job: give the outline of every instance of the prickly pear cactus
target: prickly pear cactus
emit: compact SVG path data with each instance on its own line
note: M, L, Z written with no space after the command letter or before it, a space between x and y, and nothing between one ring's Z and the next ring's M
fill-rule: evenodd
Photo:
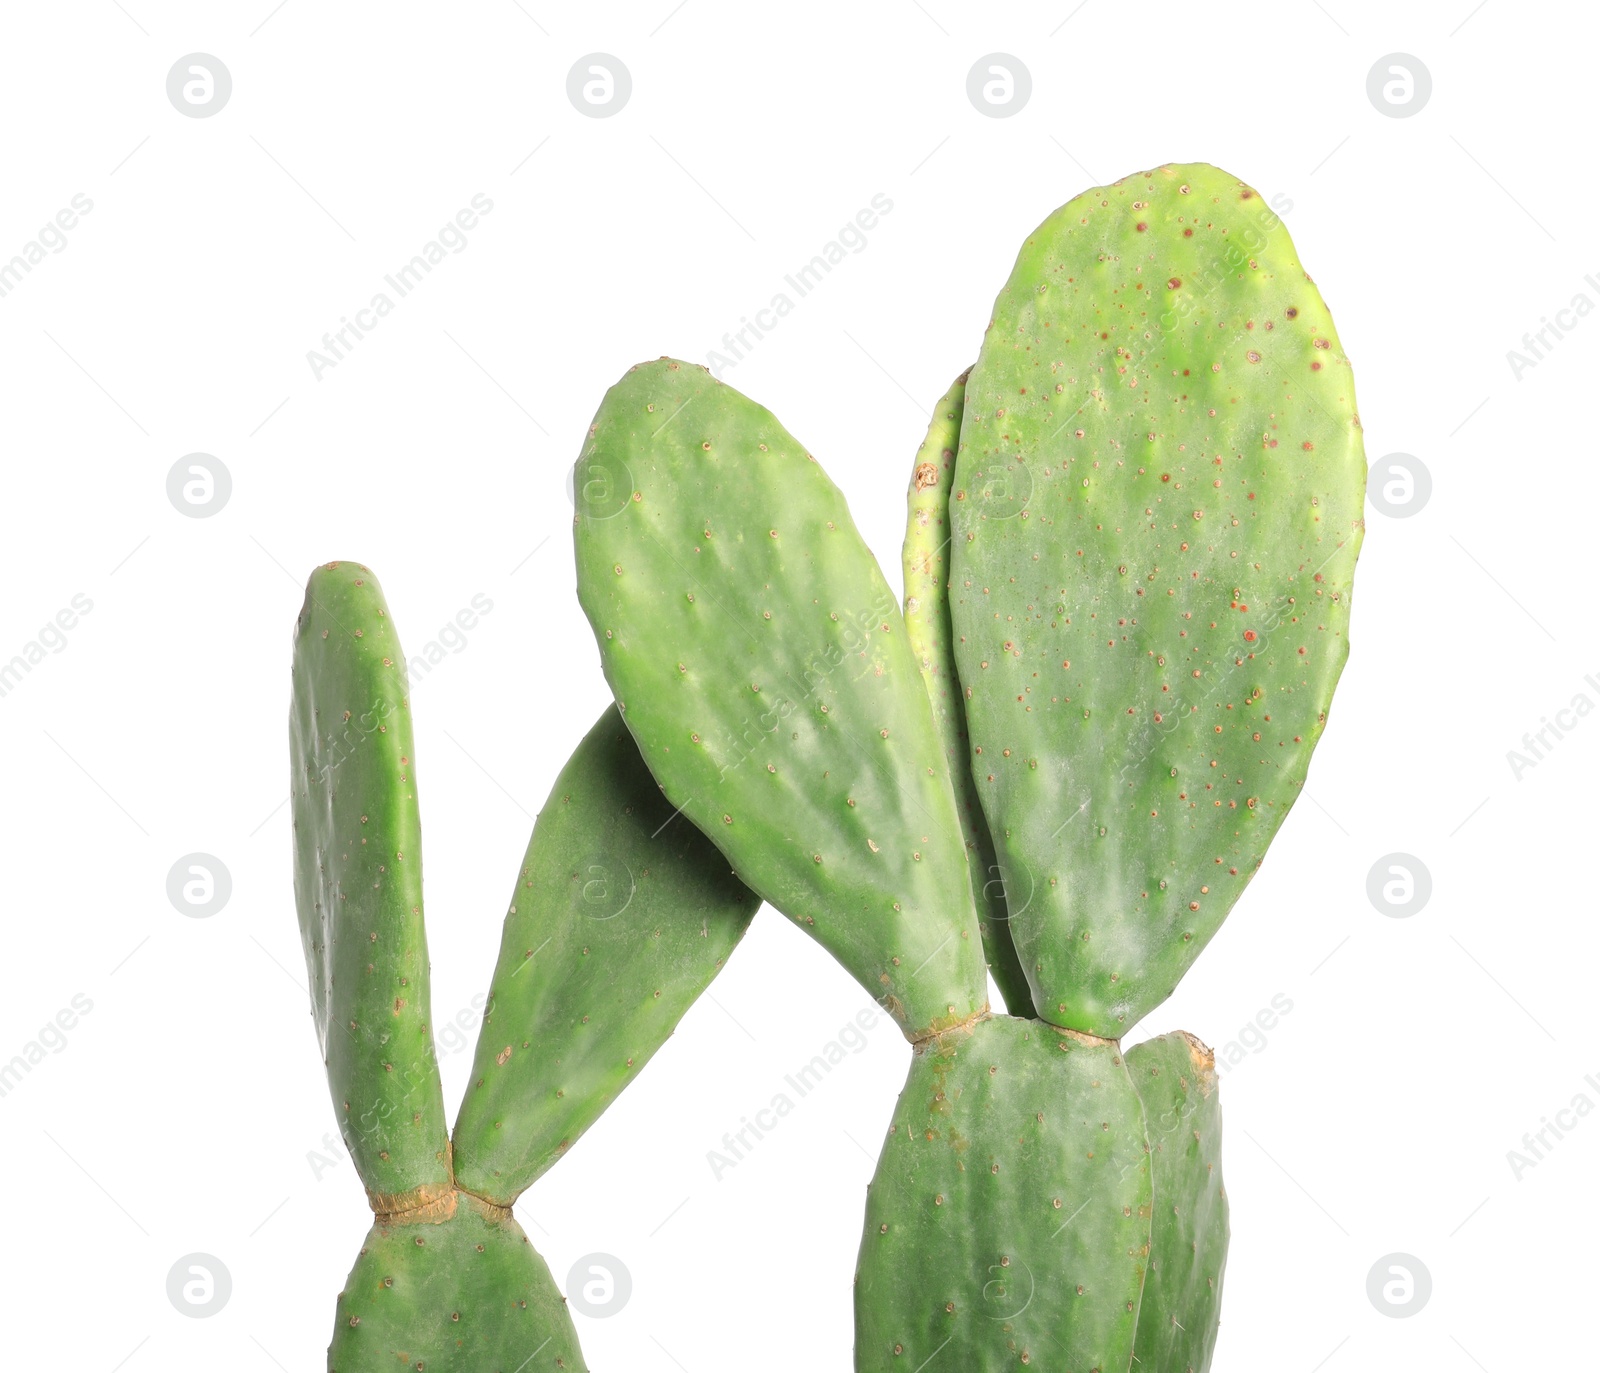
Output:
M919 1044L869 1191L855 1287L857 1373L901 1373L926 1365L972 1373L997 1373L1031 1364L1040 1368L1127 1370L1133 1349L1151 1236L1152 1184L1143 1106L1117 1046L1027 1020L994 1016Z
M903 546L904 614L908 634L930 696L935 725L943 746L962 825L986 960L1010 1014L1032 1017L1031 991L1010 936L1004 879L968 762L970 751L964 704L954 658L948 594L950 528L948 508L962 421L966 376L964 372L940 399L918 452L907 499L909 520Z
M343 561L314 571L296 627L290 731L297 904L316 1023L342 1133L377 1216L341 1296L328 1367L335 1373L376 1373L402 1366L473 1373L498 1366L577 1370L584 1366L564 1300L508 1210L465 1197L455 1189L429 1017L429 969L423 921L420 828L405 657L379 585L367 567Z
M296 626L290 730L296 901L316 1024L340 1131L376 1212L397 1212L420 1206L450 1193L451 1177L442 1094L430 1025L429 966L423 920L420 820L405 660L378 582L365 566L342 561L313 572Z
M537 820L511 900L469 1086L453 1135L458 1186L505 1206L557 1160L639 1072L717 973L746 930L761 900L733 876L726 859L663 797L614 707L609 707L568 760Z
M1365 475L1353 384L1331 320L1280 223L1252 189L1212 167L1163 166L1071 200L1030 236L996 305L977 366L940 400L912 476L903 617L828 477L770 413L695 367L666 358L634 368L606 394L575 470L578 585L616 700L568 763L534 831L511 904L467 1102L448 1145L430 1031L415 776L403 656L376 583L358 564L331 564L314 575L297 630L292 728L297 906L331 1092L377 1219L340 1299L331 1369L582 1369L565 1303L508 1208L632 1079L734 948L762 896L811 933L896 1017L915 1049L870 1192L856 1280L857 1370L998 1372L1025 1366L1205 1373L1216 1341L1230 1219L1218 1164L1221 1126L1211 1053L1184 1033L1121 1050L1121 1033L1165 998L1219 926L1299 793L1343 663ZM1021 1019L987 1013L986 960L1006 998Z
M769 412L693 365L664 359L635 366L605 395L577 465L575 534L580 600L595 632L607 679L648 766L668 796L728 856L741 879L828 948L913 1038L968 1019L987 1006L983 956L970 892L964 841L927 697L897 605L831 480Z
M296 896L318 1030L341 1126L376 1216L342 1294L328 1364L333 1373L374 1373L399 1367L458 1373L519 1369L583 1371L583 1358L562 1296L509 1209L519 1193L558 1158L636 1075L737 944L760 901L730 873L726 859L663 799L616 710L608 708L568 762L530 840L506 921L471 1087L456 1127L454 1155L445 1138L440 1086L431 1036L415 768L404 653L375 577L359 563L331 563L313 573L297 625L291 718Z
M1154 1199L1150 1253L1135 1342L1135 1369L1207 1370L1218 1333L1224 1269L1229 1238L1228 1206L1220 1169L1221 1121L1212 1051L1188 1034L1178 1032L1139 1044L1126 1053L1126 1065L1143 1104L1152 1170Z
M1043 1019L1101 1036L1118 1036L1168 996L1237 899L1301 790L1347 650L1350 585L1361 537L1365 465L1351 372L1327 308L1300 263L1286 229L1255 190L1213 166L1165 166L1080 195L1050 216L1024 243L968 380L953 502L952 622L973 750L970 766L1008 878L1012 935Z
M510 1213L465 1194L452 1193L429 1215L414 1215L401 1222L377 1219L338 1299L338 1314L328 1360L329 1373L389 1373L393 1370L453 1370L465 1373L520 1370L524 1373L581 1373L586 1367L565 1302L548 1269Z

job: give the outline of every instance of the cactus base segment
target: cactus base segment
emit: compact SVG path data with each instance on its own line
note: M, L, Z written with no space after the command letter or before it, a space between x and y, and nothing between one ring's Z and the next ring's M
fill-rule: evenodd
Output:
M1221 1119L1212 1051L1182 1031L1142 1043L1127 1052L1127 1066L1145 1107L1155 1197L1150 1260L1136 1338L1136 1368L1201 1373L1208 1368L1218 1332L1224 1268L1229 1237L1229 1215L1220 1166Z
M922 1366L983 1373L1021 1367L1126 1370L1132 1353L1150 1240L1152 1184L1141 1103L1117 1046L1030 1021L994 1016L919 1046L869 1193L855 1292L857 1373L908 1373Z
M394 1373L398 1370L450 1373L581 1373L586 1368L565 1302L543 1261L509 1213L457 1192L421 1219L380 1220L372 1227L338 1301L336 1330L328 1353L328 1373Z

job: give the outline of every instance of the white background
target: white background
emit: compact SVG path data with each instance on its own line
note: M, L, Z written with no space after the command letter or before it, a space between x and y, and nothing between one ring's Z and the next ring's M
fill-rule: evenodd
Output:
M702 0L583 7L500 0L457 6L92 3L6 7L0 260L82 193L94 208L0 303L5 468L0 660L20 651L79 592L94 608L0 703L8 889L0 1060L20 1051L78 993L94 1007L0 1103L8 1225L0 1264L12 1360L97 1371L320 1368L337 1294L368 1221L351 1165L312 1170L334 1123L309 1014L291 893L286 787L289 636L307 571L333 557L373 567L413 655L480 592L494 609L415 690L437 1024L484 990L530 819L606 692L573 589L566 474L602 392L631 362L667 353L700 360L879 192L893 211L726 379L774 409L838 480L895 585L906 481L928 406L970 361L1020 241L1053 207L1091 185L1173 159L1217 162L1278 201L1353 357L1370 459L1407 451L1433 472L1433 499L1409 520L1371 516L1354 599L1353 651L1307 790L1248 893L1178 992L1131 1037L1185 1027L1221 1049L1281 993L1293 1006L1222 1083L1234 1230L1217 1370L1571 1367L1592 1293L1600 1123L1588 1116L1518 1180L1506 1154L1580 1092L1600 1104L1594 1021L1593 775L1600 720L1591 716L1518 781L1505 755L1600 672L1592 606L1595 431L1586 401L1600 327L1591 317L1517 380L1505 355L1600 272L1589 142L1598 22L1575 6L1287 0L1273 5L855 3L760 7ZM888 1021L736 1169L715 1181L705 1156L867 1002L817 947L769 910L635 1087L517 1209L558 1279L592 1251L622 1259L635 1290L619 1315L576 1323L593 1367L695 1372L848 1368L851 1282L864 1188L910 1054ZM495 207L452 255L320 381L305 355L480 191ZM584 118L566 98L567 69L589 52L616 54L633 73L632 100L612 119ZM965 95L968 68L992 51L1017 55L1033 73L1032 101L1011 119L983 117ZM167 869L194 850L217 855L232 874L232 899L211 919L185 918L166 898ZM166 498L168 468L197 450L227 464L233 497L213 518L185 519ZM168 68L194 51L226 63L234 93L214 118L183 118L164 93ZM1371 64L1397 50L1427 64L1434 94L1414 118L1385 118L1365 94ZM1432 871L1432 900L1408 919L1385 918L1365 896L1372 863L1402 850ZM197 1250L227 1265L233 1297L209 1320L180 1315L165 1295L168 1268ZM1427 1266L1433 1297L1408 1320L1379 1314L1365 1292L1372 1263L1397 1250ZM442 1057L452 1113L471 1056Z

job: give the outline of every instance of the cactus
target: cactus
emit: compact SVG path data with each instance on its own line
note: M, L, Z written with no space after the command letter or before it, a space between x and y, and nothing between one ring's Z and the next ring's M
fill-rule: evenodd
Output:
M1203 1370L1208 1369L1219 1326L1224 1266L1229 1238L1228 1208L1220 1171L1220 1118L1213 1053L1192 1036L1179 1032L1141 1043L1126 1053L1126 1065L1144 1108L1154 1199L1150 1252L1135 1341L1135 1367L1143 1369Z
M1299 791L1346 654L1349 588L1360 541L1365 467L1351 379L1326 310L1279 222L1249 187L1208 166L1164 167L1082 195L1049 217L1023 247L967 381L952 498L951 642L970 734L966 759L1007 876L1009 927L1038 1010L1031 1037L1109 1056L1124 1074L1101 1073L1089 1091L1060 1063L1030 1131L1014 1085L1029 1078L1000 1045L1029 1044L1028 1030L954 1032L920 1049L871 1189L857 1281L858 1369L885 1369L953 1349L962 1368L995 1371L1038 1356L1068 1366L1206 1370L1216 1341L1229 1222L1219 1169L1220 1119L1211 1053L1188 1035L1164 1035L1121 1056L1115 1037L1167 996L1236 900ZM1114 1226L1128 1178L1081 1144L1073 1163L1090 1244L1080 1253L1040 1218L1039 1156L1070 1145L1073 1125L1100 1108L1104 1148L1115 1158L1136 1137L1148 1163L1148 1210ZM980 1287L977 1272L1000 1250L1046 1294L1042 1311L1019 1303L1018 1279ZM1126 1320L1110 1323L1094 1302L1121 1294ZM1125 1107L1124 1080L1139 1103L1137 1133ZM973 1158L985 1201L971 1201Z
M962 420L966 376L964 371L938 402L918 453L908 493L908 520L902 555L905 624L932 702L933 716L958 804L986 960L1010 1014L1032 1017L1031 992L1010 936L1005 885L971 772L966 763L969 746L964 707L954 659L948 599L949 501Z
M823 944L914 1039L969 1019L988 1005L960 822L921 678L895 601L836 489L821 468L766 410L693 365L665 359L635 366L606 393L575 470L575 490L610 493L593 508L581 499L575 529L580 600L596 634L607 679L640 750L666 795L728 856L742 880Z
M750 693L781 693L819 649L793 633L714 654L715 638L752 617L751 604L784 628L870 596L877 570L855 542L810 559L767 550L782 509L804 548L851 527L834 490L763 409L669 360L632 370L602 403L575 482L608 493L604 515L580 513L576 525L580 591L627 722L669 798L707 826L755 887L784 893L802 915L838 909L804 903L833 897L831 869L786 889L782 825L832 851L841 819L803 811L837 770L853 774L842 810L848 823L870 741L816 756L862 717L860 701L832 693L815 699L828 727L797 750L737 730ZM1115 1042L1025 1019L976 1013L952 1023L953 993L930 1019L911 1012L901 1022L915 1046L911 1071L871 1188L856 1279L858 1369L912 1368L938 1355L957 1367L982 1371L1046 1356L1076 1367L1128 1367L1141 1326L1141 1300L1150 1259L1198 1237L1215 1258L1213 1211L1188 1216L1185 1187L1201 1188L1180 1153L1158 1192L1151 1150L1167 1147L1148 1122L1148 1107ZM863 983L892 959L861 963L857 948L893 950L889 940L953 941L946 900L895 901L896 922L858 921L848 945L834 928L819 931ZM939 611L936 543L918 567L917 542L938 524L938 506L917 504L938 482L913 482L908 558L922 610ZM942 741L918 691L893 734L904 751L940 775L928 749L957 736L948 711ZM762 800L762 778L785 777L793 752L810 765L801 802ZM1174 1256L1162 1309L1181 1320L1215 1288L1196 1295ZM880 692L907 674L895 657L876 664L864 666L840 691L864 684ZM701 455L725 450L748 471L735 499L723 471ZM932 614L920 623L928 661L949 649ZM778 694L771 723L810 724L809 715ZM1151 1101L1165 1104L1167 1059L1156 1057ZM1158 1202L1191 1220L1187 1230L1152 1218ZM1214 1302L1193 1324L1215 1337ZM806 528L812 489L830 498ZM961 399L954 391L941 403L946 425ZM735 792L742 764L759 785ZM730 808L721 833L710 824L723 804ZM664 427L694 416L670 440L662 437ZM894 987L885 1004L915 1007ZM892 646L896 625L878 624ZM929 689L939 700L937 665Z
M858 1371L892 1373L935 1359L966 1370L1000 1370L1033 1363L1070 1368L1205 1370L1216 1340L1228 1233L1227 1205L1218 1168L1220 1125L1211 1052L1182 1032L1142 1043L1123 1056L1115 1043L1012 1017L991 1017L919 1044L869 1191L855 1284Z
M1127 1369L1132 1352L1151 1225L1151 1173L1141 1099L1116 1046L1013 1017L992 1017L918 1047L869 1191L856 1280L856 1367L859 1373L898 1373L927 1364L973 1373L1028 1365L1068 1369Z
M507 1209L489 1206L466 1194L451 1191L433 1213L375 1222L339 1296L335 1330L328 1353L328 1373L385 1373L398 1367L476 1373L486 1369L581 1373L586 1366L563 1298L543 1261Z
M404 654L377 580L359 563L331 563L312 574L296 630L291 721L296 895L316 1022L342 1132L376 1216L339 1300L328 1368L350 1373L403 1366L476 1373L488 1368L581 1371L584 1364L564 1299L509 1209L519 1193L557 1159L643 1067L740 939L760 901L732 877L722 856L666 804L614 709L608 709L571 757L534 829L511 902L469 1092L456 1126L454 1156L445 1136L442 1096L431 1034L415 765ZM616 900L597 890L609 877Z
M316 1026L342 1136L376 1213L405 1212L445 1198L452 1187L442 1093L429 1022L429 967L423 919L422 860L414 751L404 655L376 578L357 563L332 563L312 573L296 629L291 722L292 800L296 899Z
M290 736L296 896L316 1023L342 1134L376 1217L340 1299L328 1367L334 1373L357 1373L419 1363L430 1369L476 1369L516 1363L541 1349L535 1368L584 1367L562 1296L508 1211L462 1196L455 1188L429 1017L429 969L423 921L420 822L405 659L380 588L368 568L349 562L328 564L312 574L296 627Z
M553 1164L635 1077L717 972L746 930L760 900L730 874L726 860L662 797L614 707L609 706L563 768L536 823L509 907L469 1086L453 1133L457 1186L505 1206Z
M858 1370L1064 1368L1205 1372L1216 1341L1230 1220L1220 1170L1220 1110L1210 1050L1181 1032L1121 1050L1120 1036L1166 997L1221 924L1299 793L1343 663L1365 474L1352 382L1327 310L1259 193L1212 167L1159 167L1071 200L1029 237L996 304L978 361L935 408L908 493L904 619L832 482L768 411L696 368L667 358L633 367L602 400L575 470L578 590L616 700L569 760L536 826L512 897L468 1095L449 1144L430 1032L416 788L403 655L376 582L356 564L314 573L297 632L292 730L298 904L315 1016L341 1127L377 1216L341 1300L330 1368L581 1368L564 1302L509 1209L633 1078L734 948L763 896L820 942L895 1017L914 1049L868 1198L855 1292ZM1014 1015L988 1012L986 962Z
M1213 167L1167 166L1083 194L1056 211L1029 237L999 298L967 388L953 503L952 620L981 800L1007 873L1027 875L1033 899L1009 921L1041 1017L1069 1028L1114 1038L1167 997L1236 901L1301 789L1347 650L1348 594L1361 535L1365 466L1351 375L1328 312L1280 222L1255 190Z
M903 1369L905 1356L979 1370L1039 1361L1091 1368L1206 1369L1217 1334L1229 1224L1218 1165L1220 1119L1211 1051L1181 1032L1138 1045L1122 1059L1115 1043L1033 1022L994 1019L919 1046L869 1193L855 1286L858 1370ZM905 553L908 627L921 654L944 739L958 738L961 700L952 663L940 680L940 653L951 650L947 617L938 636L945 583L938 564L955 456L949 450L963 410L965 373L942 398L913 472ZM949 752L957 793L971 778L965 747Z

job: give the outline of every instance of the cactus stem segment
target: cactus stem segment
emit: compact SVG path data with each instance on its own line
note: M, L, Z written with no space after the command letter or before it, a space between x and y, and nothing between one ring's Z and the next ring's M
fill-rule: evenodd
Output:
M1215 167L1187 164L1159 167L1077 196L1030 234L1000 295L965 391L948 509L950 639L970 744L965 757L993 842L1010 938L1038 1011L1083 1030L1121 1035L1168 996L1217 930L1299 796L1348 650L1351 582L1364 527L1365 458L1351 372L1332 320L1282 223L1255 190Z
M1035 1013L1030 988L1010 935L1005 871L998 861L971 766L973 756L956 658L949 603L950 502L964 412L965 385L970 368L959 376L936 405L918 453L907 500L907 526L902 552L905 626L931 702L935 731L946 758L963 835L982 949L1007 1013L1026 1019Z

